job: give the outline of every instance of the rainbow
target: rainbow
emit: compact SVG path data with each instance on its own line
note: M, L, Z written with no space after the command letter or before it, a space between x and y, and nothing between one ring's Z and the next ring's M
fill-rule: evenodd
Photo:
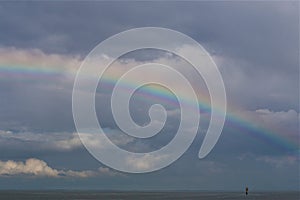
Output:
M299 141L295 141L284 137L279 133L269 129L261 126L250 121L245 117L240 114L238 115L233 112L226 112L226 121L225 126L230 126L236 129L241 133L247 134L250 136L260 140L269 145L279 149L291 152L299 151ZM149 99L161 101L167 104L178 106L178 100L173 94L162 87L152 86L145 87L142 91L139 92L139 96ZM200 97L202 100L198 102L201 113L210 112L211 108L209 98L205 97L204 98ZM112 90L114 86L118 79L107 77L102 78L100 84L103 84L104 88ZM136 88L134 82L125 82L122 89L126 90L128 88ZM186 97L183 97L185 103L190 104L195 103ZM225 115L221 112L218 112L219 115ZM232 111L233 109L228 108Z
M41 67L37 66L17 65L8 65L6 64L4 65L0 63L0 78L3 79L21 78L38 79L52 79L56 77L60 77L64 74L62 70L57 70L60 68L56 67L51 68L49 67Z
M259 140L279 150L291 152L299 155L299 140L294 140L284 136L278 132L254 123L254 122L248 119L244 116L235 112L230 110L235 110L230 105L228 110L230 111L226 113L226 118L225 126L230 126L236 129L242 134L246 134ZM49 67L51 66L40 68L37 66L15 65L0 64L0 77L3 81L3 78L9 79L16 78L43 79L52 79L59 78L63 76L67 73L72 73L61 69L58 67ZM146 99L150 99L157 100L164 102L167 104L174 105L178 106L178 99L169 91L161 87L153 86L150 85L139 92L139 95ZM117 80L115 76L106 76L101 79L100 86L109 91L112 90ZM211 108L210 107L210 102L209 97L201 96L198 103L201 112L209 112ZM128 82L124 84L124 89L128 88L135 87L135 82ZM180 97L188 104L194 104L188 97ZM220 116L225 114L220 112ZM75 76L75 74L70 74L68 75Z

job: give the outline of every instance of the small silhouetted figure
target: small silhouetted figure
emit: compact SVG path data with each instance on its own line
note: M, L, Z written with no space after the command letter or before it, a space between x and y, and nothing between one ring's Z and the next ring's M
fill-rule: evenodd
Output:
M248 187L246 187L245 190L245 194L248 195Z

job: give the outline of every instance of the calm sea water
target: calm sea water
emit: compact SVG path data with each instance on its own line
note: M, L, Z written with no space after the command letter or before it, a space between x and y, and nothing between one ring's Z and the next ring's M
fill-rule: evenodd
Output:
M252 193L246 196L242 193L234 192L104 192L82 191L0 191L0 200L20 200L18 199L26 200L97 200L112 200L135 200L139 199L144 200L156 200L160 199L165 200L174 200L178 199L191 200L216 200L220 199L231 200L293 200L300 200L300 192L258 192Z

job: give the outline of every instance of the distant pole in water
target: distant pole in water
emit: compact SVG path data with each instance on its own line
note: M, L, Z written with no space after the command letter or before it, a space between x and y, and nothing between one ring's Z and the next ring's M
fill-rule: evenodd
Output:
M245 194L248 195L248 187L246 187L245 190Z

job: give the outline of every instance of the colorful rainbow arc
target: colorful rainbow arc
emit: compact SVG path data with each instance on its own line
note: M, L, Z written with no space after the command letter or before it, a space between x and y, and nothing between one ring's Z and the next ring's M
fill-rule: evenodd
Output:
M279 133L275 131L259 126L243 116L232 112L226 112L226 120L229 124L233 124L245 130L241 132L250 133L254 137L259 139L271 145L273 145L280 149L299 153L299 141L293 141L289 139L284 137ZM64 75L72 72L67 72L57 67L40 68L36 66L16 65L9 65L0 63L0 77L21 77L40 78L44 78L46 77L50 79ZM145 88L140 94L146 98L150 98L162 101L172 105L178 105L177 98L174 98L174 95L168 91L159 87L150 87ZM112 89L117 80L115 77L106 77L108 76L102 78L100 84L103 84L106 89ZM209 98L206 97L198 101L199 107L201 111L208 111L211 109L210 106ZM124 89L134 87L136 86L134 82L128 82L123 85ZM189 97L180 97L188 104L193 104L194 102L190 101ZM224 115L225 113L219 112L220 115ZM76 74L71 74L74 76Z

